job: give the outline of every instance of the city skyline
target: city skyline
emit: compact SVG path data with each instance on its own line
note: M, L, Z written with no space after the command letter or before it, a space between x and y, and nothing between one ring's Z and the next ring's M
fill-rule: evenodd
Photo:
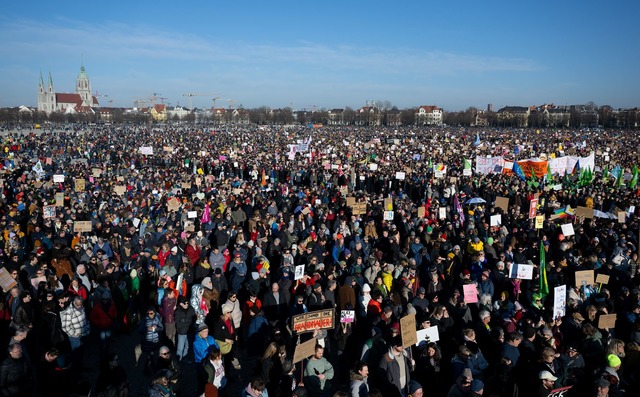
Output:
M17 3L9 3L0 19L0 38L4 44L0 50L0 107L36 106L39 74L52 74L55 92L73 92L81 64L86 68L93 90L109 97L98 97L101 106L132 107L135 98L148 98L158 93L165 103L190 107L188 93L208 94L192 97L194 107L212 107L212 98L219 97L216 107L228 106L228 100L244 107L359 108L369 101L387 101L401 109L433 104L452 112L473 106L483 109L491 102L496 110L505 106L525 106L545 104L568 105L590 102L620 108L640 107L640 80L635 76L640 68L640 57L629 42L640 36L640 29L634 19L640 6L635 3L606 5L593 1L538 4L534 7L502 1L487 5L469 1L441 4L410 1L394 7L385 2L349 3L330 1L317 4L283 1L276 5L250 2L241 8L229 3L207 4L178 8L173 2L158 1L153 4L114 2L73 7L38 1L29 10Z

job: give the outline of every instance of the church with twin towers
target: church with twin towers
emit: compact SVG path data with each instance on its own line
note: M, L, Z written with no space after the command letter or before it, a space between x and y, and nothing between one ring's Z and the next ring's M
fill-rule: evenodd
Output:
M85 65L81 65L80 72L77 76L75 93L56 93L54 88L53 79L50 72L49 73L47 85L44 84L42 73L40 73L38 92L38 111L42 111L48 114L55 112L59 112L67 114L80 113L95 113L94 108L99 106L97 97L92 95L90 82L84 66Z

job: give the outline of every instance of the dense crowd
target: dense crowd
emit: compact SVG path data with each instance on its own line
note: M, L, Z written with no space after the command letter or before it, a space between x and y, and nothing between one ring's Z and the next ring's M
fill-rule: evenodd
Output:
M132 126L73 126L63 129L28 132L2 131L1 269L0 331L8 349L0 367L0 396L87 395L89 387L99 396L129 396L131 377L147 376L149 396L201 395L208 396L448 396L545 396L560 388L568 396L640 396L640 281L637 250L639 241L636 135L631 131L468 130L453 128L239 127L209 128ZM570 155L586 157L593 151L597 157L587 182L579 170L536 180L498 171L485 174L465 170L465 160L496 155L511 158ZM140 338L135 354L141 374L125 370L112 344L126 333ZM332 326L296 332L291 321L302 314L329 309L333 314ZM97 345L102 364L96 384L80 383L87 345ZM400 322L414 315L417 331L428 330L429 337L408 346ZM197 386L187 389L182 381L186 370L197 372ZM313 339L313 352L294 361L294 352ZM594 270L592 281L576 283L576 271ZM534 213L546 217L538 228L530 214L530 201L537 200ZM519 278L519 264L533 266L532 275ZM555 295L559 286L566 286L566 300ZM607 171L617 166L622 170L615 178ZM580 206L597 211L588 213L572 211ZM600 319L616 313L613 325ZM500 197L509 199L506 208L496 204ZM576 234L565 233L570 223Z

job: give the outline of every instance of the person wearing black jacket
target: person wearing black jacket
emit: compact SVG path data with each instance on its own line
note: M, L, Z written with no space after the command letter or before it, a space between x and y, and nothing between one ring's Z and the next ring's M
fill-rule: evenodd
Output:
M178 299L178 303L174 314L177 338L177 342L176 346L177 350L176 354L179 360L183 360L186 356L189 350L188 334L196 316L193 308L186 297L180 296Z

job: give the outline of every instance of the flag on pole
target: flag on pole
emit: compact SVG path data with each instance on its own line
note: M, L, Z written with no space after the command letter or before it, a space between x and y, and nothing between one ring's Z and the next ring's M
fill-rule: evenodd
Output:
M551 164L548 164L547 169L547 183L549 183L553 180L553 176L551 172L550 165Z
M476 134L476 139L474 143L473 142L473 146L480 146L481 142L480 140L479 133Z
M472 164L471 159L464 159L464 169L467 170L471 170L472 168Z
M38 177L41 177L45 175L45 170L44 172L40 159L32 168L32 170L36 173Z
M518 161L514 161L512 169L512 171L523 181L527 180L521 168L517 162Z
M635 189L638 181L638 171L639 173L638 167L634 164L632 171L632 178L630 182L629 183L629 188L631 189Z
M205 208L203 214L201 218L201 224L204 224L210 222L210 207L208 203L205 206Z
M459 202L458 196L456 193L454 196L454 207L456 211L459 215L460 221L463 225L465 221L464 211Z
M540 293L544 299L549 293L549 288L547 279L546 268L546 261L545 254L544 245L543 241L540 241L540 280L539 278L540 286Z

